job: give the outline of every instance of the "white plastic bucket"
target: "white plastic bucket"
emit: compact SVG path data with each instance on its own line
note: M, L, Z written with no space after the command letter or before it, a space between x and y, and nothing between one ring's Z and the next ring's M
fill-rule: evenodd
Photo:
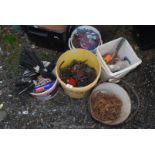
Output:
M56 80L52 87L46 91L41 93L30 93L30 94L38 99L43 101L48 100L52 98L56 95L57 91L57 86L58 88L57 84L58 86L58 81Z
M97 47L96 54L100 61L102 69L101 78L103 81L119 79L123 77L132 70L136 68L136 67L142 63L142 60L139 58L138 57L132 48L128 41L124 38L118 38L118 39L108 42ZM125 40L120 48L118 52L118 56L122 59L127 58L129 60L130 64L129 66L119 71L113 73L109 68L105 61L104 62L103 56L106 54L111 54L117 51L116 50L116 49L122 39L125 39Z
M47 91L40 93L32 93L34 92L30 93L30 94L40 100L45 101L50 99L54 97L55 97L55 96L57 93L58 87L58 83L57 78L54 83L51 88L50 87ZM44 66L47 67L50 63L51 62L43 61L42 61ZM55 67L52 72L53 75L55 75Z
M82 47L77 47L75 48L72 41L75 34L77 34L77 30L80 29L86 29L94 31L97 35L98 34L100 41L98 46L102 44L102 40L100 32L95 28L91 26L81 26L77 27L72 33L71 36L68 41L68 47L71 49L69 50L76 51L76 48L80 48ZM92 53L96 53L96 48L90 51L94 52ZM88 50L87 48L86 50Z

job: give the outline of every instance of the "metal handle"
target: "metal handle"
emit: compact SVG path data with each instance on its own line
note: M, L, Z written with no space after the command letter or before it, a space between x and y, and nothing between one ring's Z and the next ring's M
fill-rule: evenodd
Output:
M68 43L69 47L72 52L77 52L76 48L74 48L72 43L71 42L71 38L69 38Z

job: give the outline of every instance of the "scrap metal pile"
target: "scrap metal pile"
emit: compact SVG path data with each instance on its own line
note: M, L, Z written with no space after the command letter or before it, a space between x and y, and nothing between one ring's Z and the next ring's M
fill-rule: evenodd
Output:
M88 26L82 26L75 29L69 40L69 44L70 49L61 55L56 64L45 62L47 63L42 62L36 55L34 51L30 51L30 50L26 48L22 51L20 61L20 65L26 69L20 81L23 84L16 84L25 86L19 94L21 94L29 89L30 89L30 93L34 96L46 96L48 100L55 92L57 85L57 80L65 91L70 97L75 98L82 98L86 96L94 87L101 87L99 92L91 95L90 100L92 108L92 113L96 120L103 123L116 121L116 125L117 124L121 123L127 119L130 114L131 110L131 102L125 90L116 84L110 83L109 89L105 89L103 84L98 84L99 77L104 84L112 80L119 80L124 76L131 70L137 67L141 62L141 61L136 55L128 42L125 38L119 38L106 44L102 44L102 40L99 32L95 28ZM119 94L123 91L125 94L126 100ZM56 69L56 77L52 72L55 67ZM115 87L117 92L112 92ZM126 113L124 114L123 108L125 108ZM72 43L72 48L70 45Z
M54 70L54 65L51 63L46 62L42 62L37 56L34 51L30 50L30 48L24 47L22 53L21 51L20 64L25 70L22 76L22 77L19 78L16 83L16 86L19 87L19 95L27 91L35 93L41 93L46 91L52 87L56 80L56 78L52 73L53 68Z
M86 60L82 62L82 61L73 60L69 65L65 67L60 69L60 78L67 84L69 84L73 86L78 87L86 86L93 82L96 77L96 72L94 68L90 67L86 64L87 60Z

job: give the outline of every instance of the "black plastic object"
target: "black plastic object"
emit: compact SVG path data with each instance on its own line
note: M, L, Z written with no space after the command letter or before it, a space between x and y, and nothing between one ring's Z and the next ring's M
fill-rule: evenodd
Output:
M150 49L155 48L155 25L135 25L134 28L136 34L137 40L139 44L141 50L146 50Z
M54 50L65 52L65 51L68 47L68 39L71 33L74 28L74 26L65 26L65 27L64 31L58 31L50 30L37 26L22 26L23 30L27 33L29 39L33 42L38 46Z
M39 58L35 53L35 52L28 48L29 47L24 47L21 53L20 61L20 65L24 67L24 68L37 73L43 76L43 77L52 79L55 78L51 71L52 69L53 71L54 67L51 63L48 67L49 68L45 68L42 62Z

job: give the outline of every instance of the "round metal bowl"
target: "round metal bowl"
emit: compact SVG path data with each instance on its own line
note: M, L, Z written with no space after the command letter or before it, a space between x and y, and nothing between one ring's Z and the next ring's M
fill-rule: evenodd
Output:
M117 84L111 83L104 83L99 85L92 91L89 101L89 109L92 116L95 120L101 123L109 125L117 125L123 123L129 116L131 112L131 101L128 94L127 93L122 87ZM122 102L121 112L119 118L115 119L117 120L111 121L104 121L97 119L93 113L92 106L93 103L91 101L91 97L93 93L96 93L99 92L111 93L117 96Z

